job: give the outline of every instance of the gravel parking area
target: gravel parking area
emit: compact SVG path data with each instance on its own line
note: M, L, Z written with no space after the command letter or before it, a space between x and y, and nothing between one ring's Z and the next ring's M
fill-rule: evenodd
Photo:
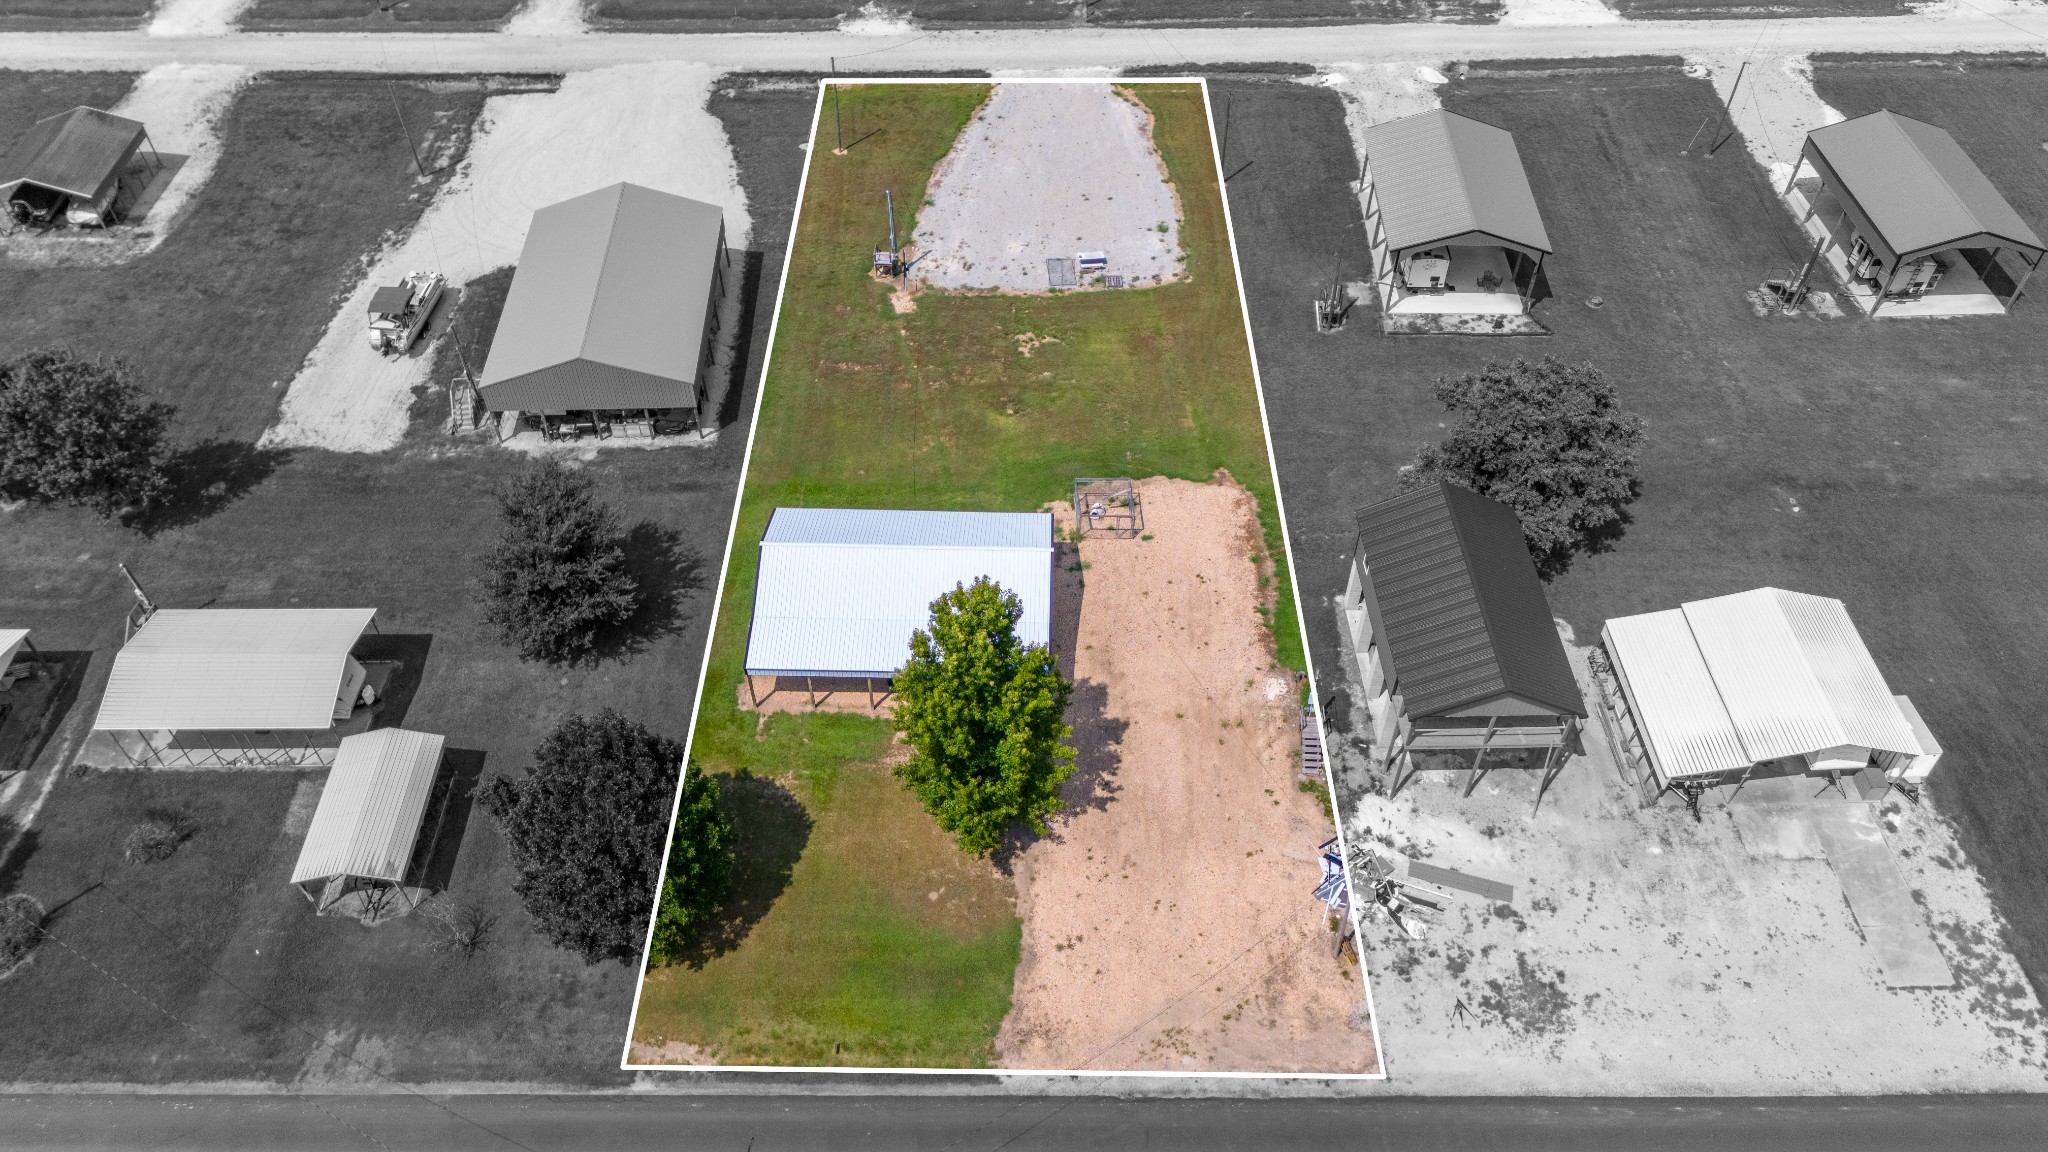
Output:
M1178 201L1153 143L1148 112L1108 82L1078 81L1048 84L1000 83L938 167L917 218L913 278L932 288L1047 292L1049 258L1074 259L1081 250L1107 253L1109 273L1124 276L1129 285L1154 285L1177 279L1184 269Z

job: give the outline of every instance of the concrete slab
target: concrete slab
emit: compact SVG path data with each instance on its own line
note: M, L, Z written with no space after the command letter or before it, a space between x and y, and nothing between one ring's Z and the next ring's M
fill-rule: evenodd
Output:
M1869 925L1863 928L1866 940L1883 972L1885 986L1893 988L1952 988L1958 983L1947 962L1924 927Z
M1817 807L1807 816L1847 897L1856 920L1884 972L1887 987L1946 987L1955 984L1953 974L1930 936L1923 912L1912 898L1876 818L1874 805L1860 804Z
M1738 805L1730 808L1729 814L1746 851L1751 858L1794 860L1826 859L1825 848L1801 810L1782 805Z

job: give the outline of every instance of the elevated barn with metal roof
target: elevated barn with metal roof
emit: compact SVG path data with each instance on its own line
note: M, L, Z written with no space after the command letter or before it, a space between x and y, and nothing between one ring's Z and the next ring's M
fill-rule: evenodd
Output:
M1943 280L1973 280L2003 308L2017 300L2048 248L1947 130L1885 109L1816 129L1809 134L1786 185L1788 196L1809 167L1820 181L1806 208L1809 221L1820 215L1841 252L1850 279L1867 284L1876 299L1873 312L1888 300L1917 299L1936 289Z
M1541 296L1542 263L1553 249L1511 132L1441 109L1367 127L1360 135L1366 163L1368 237L1375 255L1375 271L1386 310L1451 312L1524 311Z
M1622 694L1623 754L1643 757L1661 789L1694 782L1706 786L1783 775L1837 776L1874 770L1870 783L1883 779L1917 785L1932 769L1941 752L1907 698L1893 695L1841 600L1778 589L1762 588L1683 604L1680 608L1612 619L1603 627L1603 643Z
M573 412L597 427L632 418L700 421L728 266L722 212L718 206L622 182L535 212L480 381L479 394L487 410L536 413L548 428Z
M1343 604L1373 720L1375 758L1396 769L1396 787L1417 768L1420 752L1472 751L1475 781L1490 752L1542 751L1546 787L1588 712L1560 638L1516 515L1503 504L1441 480L1359 510L1357 547Z
M834 680L889 681L909 659L911 633L929 626L931 602L952 589L986 576L1019 598L1022 611L1016 633L1025 644L1050 644L1053 570L1053 520L1050 514L799 508L777 508L762 538L745 664L750 683L755 676Z
M17 222L46 222L73 208L84 212L100 225L112 221L122 179L149 138L141 122L82 106L37 121L0 159L0 191Z

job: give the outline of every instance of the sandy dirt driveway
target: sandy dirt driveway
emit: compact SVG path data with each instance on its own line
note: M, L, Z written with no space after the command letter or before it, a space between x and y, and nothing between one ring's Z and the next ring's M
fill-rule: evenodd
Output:
M936 169L916 221L913 278L936 288L1047 292L1047 258L1074 258L1079 251L1104 251L1110 272L1150 284L1178 278L1182 268L1179 204L1151 138L1150 115L1108 81L999 84Z
M1271 638L1259 624L1258 525L1252 497L1234 483L1201 484L1156 478L1139 483L1148 540L1086 539L1077 548L1084 572L1064 561L1056 594L1055 644L1070 636L1076 691L1069 713L1081 757L1067 794L1073 808L1015 862L1024 940L1012 1009L996 1041L1000 1066L1057 1069L1366 1073L1378 1070L1360 971L1336 958L1322 905L1311 897L1319 874L1316 847L1333 833L1315 797L1296 790L1296 680L1273 666Z

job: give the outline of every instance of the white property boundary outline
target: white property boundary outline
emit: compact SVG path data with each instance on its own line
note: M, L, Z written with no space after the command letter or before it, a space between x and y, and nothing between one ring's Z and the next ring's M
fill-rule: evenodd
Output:
M764 360L731 518L685 743L685 763L674 798L659 872L620 1063L621 1071L685 1073L832 1073L852 1075L918 1075L1002 1078L1041 1077L1163 1079L1176 1080L1387 1080L1386 1064L1363 946L1358 947L1360 977L1379 1071L1370 1073L863 1067L820 1065L689 1065L637 1063L632 1060L633 1034L645 989L661 883L665 877L703 694L758 428L758 417L772 372L775 345L812 165L816 162L824 98L831 85L1008 84L1195 84L1200 90L1260 420L1289 580L1294 592L1296 619L1312 699L1320 701L1308 642L1303 597L1289 535L1258 360L1207 78L1202 76L1134 77L865 77L820 78L803 172L800 178ZM1350 860L1333 772L1326 753L1324 777L1341 857ZM1355 893L1348 893L1350 926L1355 940L1363 941ZM1320 706L1315 713L1318 737L1329 748Z

